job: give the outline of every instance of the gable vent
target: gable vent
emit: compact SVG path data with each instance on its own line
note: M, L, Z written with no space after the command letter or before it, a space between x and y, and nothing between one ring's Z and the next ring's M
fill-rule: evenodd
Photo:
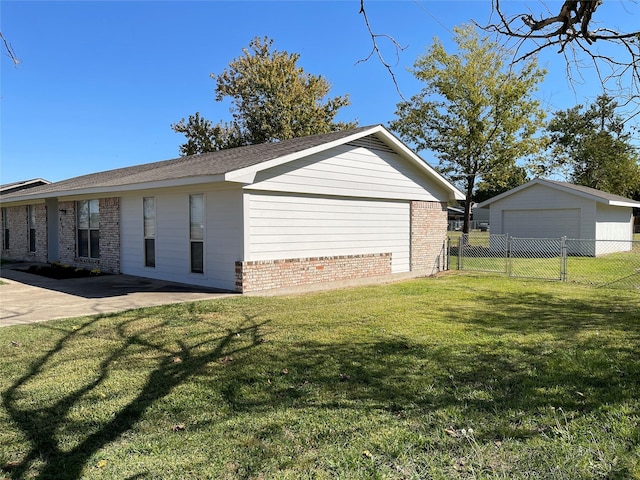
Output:
M372 135L366 136L347 143L347 145L381 151L389 153L395 153L393 149L388 146L388 145L378 138Z

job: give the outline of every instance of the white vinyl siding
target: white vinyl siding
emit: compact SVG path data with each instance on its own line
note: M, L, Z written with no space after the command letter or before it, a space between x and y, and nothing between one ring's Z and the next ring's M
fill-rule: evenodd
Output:
M379 253L392 253L392 272L405 272L410 270L410 202L395 201L365 200L329 197L264 194L248 194L250 215L248 220L249 242L245 260L265 260Z
M597 205L597 212L596 239L613 240L611 239L622 240L633 240L633 223L632 209L628 208L602 205Z
M204 190L205 231L204 236L207 242L204 261L204 274L190 274L190 246L189 195L201 193L203 189L194 192L183 188L172 191L156 191L143 195L147 196L152 194L155 198L155 245L156 265L154 270L144 266L143 196L127 196L121 198L122 231L121 244L121 273L231 290L235 289L235 262L242 258L242 194L240 188L224 189L212 187Z
M403 160L398 154L348 145L343 145L321 153L315 154L303 159L258 173L253 184L244 188L254 190L352 197L433 201L441 201L448 198L448 193L414 166Z

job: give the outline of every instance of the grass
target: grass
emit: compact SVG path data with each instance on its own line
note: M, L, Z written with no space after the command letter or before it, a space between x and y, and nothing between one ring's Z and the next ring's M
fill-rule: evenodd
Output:
M640 478L640 297L635 293L565 284L459 274L386 285L287 297L240 297L0 329L0 389L3 401L0 416L0 466L6 478L102 479L148 478L409 479L491 478L618 479Z

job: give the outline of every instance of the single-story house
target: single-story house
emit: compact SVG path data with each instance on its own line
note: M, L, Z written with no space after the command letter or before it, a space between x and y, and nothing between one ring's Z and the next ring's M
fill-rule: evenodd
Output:
M244 292L405 272L420 275L435 273L444 267L448 201L463 200L464 195L380 124L348 130L185 157L90 174L0 196L2 211L2 258L60 263L93 269Z
M591 242L593 251L586 251L584 246L580 247L579 251L588 255L595 255L631 249L633 237L633 207L640 207L640 202L591 188L564 182L536 178L520 186L480 203L479 208L489 208L491 230L492 234L506 234L520 238L561 238L606 241L616 241L607 245L602 242Z

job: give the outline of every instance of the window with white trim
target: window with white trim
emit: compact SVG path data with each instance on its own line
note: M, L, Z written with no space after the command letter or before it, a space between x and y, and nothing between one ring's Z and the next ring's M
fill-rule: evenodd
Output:
M143 197L143 213L144 257L145 266L154 268L156 266L155 253L156 212L155 197Z
M91 200L83 200L77 202L77 256L83 258L100 258L99 243L99 223L100 219L99 204L99 200L93 199Z
M190 227L190 271L193 273L204 273L204 194L189 195Z
M29 252L34 253L36 250L36 215L35 213L36 209L34 205L28 205L27 209L28 223L28 230Z

